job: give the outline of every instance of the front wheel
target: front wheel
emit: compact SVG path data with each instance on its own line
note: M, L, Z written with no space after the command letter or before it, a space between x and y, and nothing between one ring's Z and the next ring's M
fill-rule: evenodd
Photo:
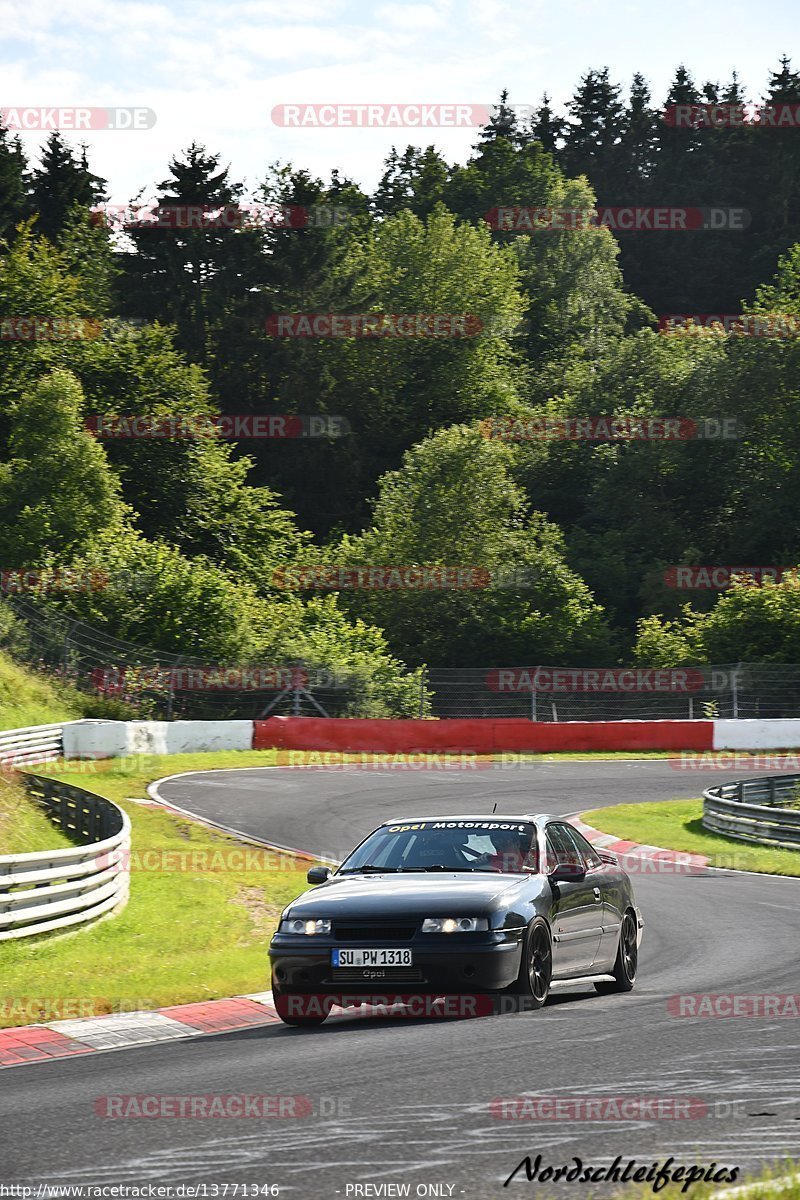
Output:
M629 910L623 917L617 954L612 974L614 981L596 981L594 987L601 994L628 992L634 987L638 965L637 922L634 914Z
M292 1027L315 1027L321 1025L328 1017L333 1006L332 1002L324 998L282 994L273 996L273 1001L276 1012L282 1022Z
M536 918L530 927L523 946L522 957L519 974L514 984L506 990L506 995L516 998L521 1009L540 1009L545 1003L549 993L552 974L552 949L549 929L542 918Z

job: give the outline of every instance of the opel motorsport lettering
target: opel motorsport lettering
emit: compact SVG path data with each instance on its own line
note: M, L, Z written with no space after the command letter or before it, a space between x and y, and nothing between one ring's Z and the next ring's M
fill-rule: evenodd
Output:
M444 997L449 1015L478 1015L511 1001L511 1006L538 1008L546 1002L552 980L591 979L598 992L626 992L634 987L643 923L630 880L611 852L595 850L566 820L548 815L416 817L387 821L360 843L333 875L328 866L313 866L307 880L315 886L286 907L270 946L274 1003L281 1019L291 1025L316 1025L325 1020L334 1004L344 1007L387 1001L375 996L376 989L393 991L395 1002L409 1004L414 1015L436 1015L436 1004Z

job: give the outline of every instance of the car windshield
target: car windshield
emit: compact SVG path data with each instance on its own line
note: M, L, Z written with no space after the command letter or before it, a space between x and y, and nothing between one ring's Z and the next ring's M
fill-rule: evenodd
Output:
M464 872L535 873L539 870L535 827L532 822L508 820L444 820L409 822L384 826L373 832L343 863L338 874L410 871L435 871L440 870Z

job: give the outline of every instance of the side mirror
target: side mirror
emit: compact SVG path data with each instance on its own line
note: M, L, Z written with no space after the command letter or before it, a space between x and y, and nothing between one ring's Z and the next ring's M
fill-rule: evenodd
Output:
M548 877L551 883L570 882L579 882L585 878L585 871L581 864L575 863L560 863L549 873Z
M332 873L330 868L322 865L317 865L310 868L307 874L307 883L314 885L325 883Z

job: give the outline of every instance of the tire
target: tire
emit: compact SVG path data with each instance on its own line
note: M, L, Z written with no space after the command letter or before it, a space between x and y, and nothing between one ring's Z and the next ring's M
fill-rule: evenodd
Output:
M549 928L543 919L537 917L529 928L524 942L519 974L516 981L501 994L505 997L513 997L517 1002L520 1010L527 1011L542 1008L548 998L552 973L552 946Z
M325 1001L323 1005L323 1010L320 1014L307 1015L290 1012L289 1003L291 996L285 995L274 995L273 1000L276 1012L282 1022L288 1026L306 1028L321 1026L330 1014L332 1003Z
M597 981L594 985L597 992L603 994L630 992L635 984L638 966L637 921L634 913L629 909L623 916L616 959L612 973L613 981Z

